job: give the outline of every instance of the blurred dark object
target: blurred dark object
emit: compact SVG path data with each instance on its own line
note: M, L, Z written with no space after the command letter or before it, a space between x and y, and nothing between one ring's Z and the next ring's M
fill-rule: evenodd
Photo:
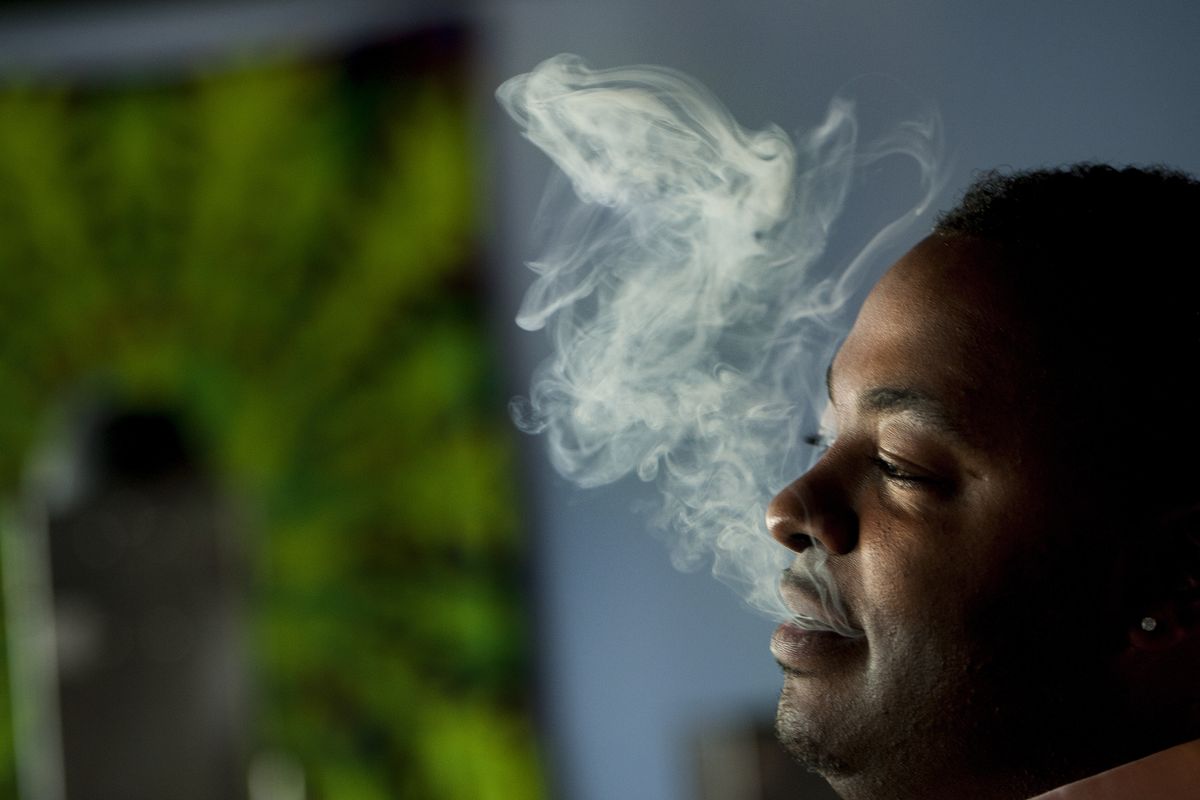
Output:
M778 742L771 723L752 720L740 720L735 723L705 727L693 740L693 753L696 760L697 800L839 800L837 796L823 779L795 762Z
M0 1L0 77L68 81L78 84L104 84L120 78L159 82L203 68L228 68L231 54L241 58L303 53L310 57L342 53L389 34L457 23L465 18L467 4L452 0L196 0L27 0L15 2Z
M41 582L42 597L27 622L52 626L54 647L37 652L38 634L15 638L14 646L35 649L17 657L33 669L17 670L18 702L30 704L22 718L35 722L26 741L18 728L18 756L22 795L32 800L159 800L237 800L245 797L246 686L242 639L243 571L233 545L230 509L175 417L165 410L122 410L89 415L28 488L21 546L45 559L21 558L26 567L49 569ZM43 670L56 679L38 681Z

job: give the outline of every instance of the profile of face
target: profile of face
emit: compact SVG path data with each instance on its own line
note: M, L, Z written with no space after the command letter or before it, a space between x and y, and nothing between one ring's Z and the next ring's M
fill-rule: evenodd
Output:
M873 289L829 370L829 389L836 434L815 466L771 502L767 522L774 537L794 551L798 565L827 551L829 576L840 592L856 637L781 625L771 647L785 674L777 721L780 740L846 797L1028 797L1121 757L1111 749L1130 720L1119 671L1127 615L1118 601L1119 565L1111 554L1118 526L1103 507L1105 470L1101 465L1070 462L1048 445L1059 422L1055 404L1038 402L1052 379L1033 366L1039 344L987 246L965 237L932 236L904 256ZM799 614L822 613L802 580L784 578L784 596Z

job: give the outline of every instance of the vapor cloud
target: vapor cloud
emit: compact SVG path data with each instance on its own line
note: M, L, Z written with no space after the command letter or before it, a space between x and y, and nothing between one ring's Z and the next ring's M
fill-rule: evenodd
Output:
M749 605L778 620L792 617L779 598L778 578L792 555L770 538L762 522L768 500L812 463L813 449L802 440L816 430L825 403L822 373L848 321L847 302L876 276L873 255L919 217L941 186L939 124L933 113L899 121L884 135L862 143L853 101L835 97L822 124L792 139L776 125L752 132L740 127L716 97L688 76L654 65L592 71L577 56L559 55L501 85L497 97L529 139L549 156L565 176L542 203L543 254L529 265L536 274L516 320L526 330L548 329L555 350L535 372L529 396L514 401L511 412L523 431L545 434L553 466L582 487L599 486L632 474L661 488L662 505L655 521L668 533L674 565L691 570L711 560L713 575L735 588ZM886 224L847 264L817 268L854 181L867 165L898 155L918 166L917 201ZM836 594L825 602L838 617Z

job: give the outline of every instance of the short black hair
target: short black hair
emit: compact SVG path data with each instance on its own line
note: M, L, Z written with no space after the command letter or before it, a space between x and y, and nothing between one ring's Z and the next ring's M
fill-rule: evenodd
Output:
M1087 162L1055 168L1005 172L991 169L978 175L956 207L939 215L934 228L935 232L970 236L1002 244L1006 249L1042 252L1077 252L1083 239L1106 251L1112 242L1132 237L1142 246L1146 243L1139 237L1151 232L1173 234L1186 239L1200 209L1200 182L1184 172L1160 165L1122 168Z

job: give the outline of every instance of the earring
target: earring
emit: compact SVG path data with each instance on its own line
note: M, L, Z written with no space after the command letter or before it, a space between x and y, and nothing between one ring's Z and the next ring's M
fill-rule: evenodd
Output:
M1141 620L1140 626L1144 631L1151 632L1155 630L1158 624L1155 618L1147 616Z

